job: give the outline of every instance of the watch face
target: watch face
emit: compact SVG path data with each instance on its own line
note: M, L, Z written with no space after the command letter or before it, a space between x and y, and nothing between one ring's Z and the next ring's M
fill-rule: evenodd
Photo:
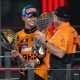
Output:
M43 45L46 44L44 40L42 43Z
M43 41L42 44L46 45L45 44L49 41L45 40L47 41Z

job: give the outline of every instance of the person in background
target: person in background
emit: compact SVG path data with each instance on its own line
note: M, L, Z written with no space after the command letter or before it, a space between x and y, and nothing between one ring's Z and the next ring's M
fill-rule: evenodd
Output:
M44 43L45 47L50 51L50 68L53 69L60 69L58 70L51 70L49 74L50 77L49 80L66 80L66 76L65 72L66 74L65 70L60 70L62 69L66 69L66 64L69 63L70 63L70 59L71 57L69 56L75 54L76 50L76 47L77 43L79 40L77 31L72 27L74 26L71 26L69 22L70 18L70 16L69 16L67 8L63 6L58 7L54 12L53 15L53 20L55 28L54 33L54 34L50 39L48 42L45 37L46 36L42 36L45 35L41 32L38 32L38 34L36 38L42 43Z
M25 28L20 31L16 33L17 37L17 42L19 53L20 54L22 55L25 60L26 61L30 61L28 60L28 55L30 58L29 59L34 58L33 55L34 57L34 53L32 52L32 48L34 44L34 40L36 36L39 31L37 28L37 26L35 24L37 20L38 15L37 14L37 9L32 5L27 5L29 6L25 6L22 11L22 21L23 19L25 26L23 27ZM35 80L48 80L48 74L46 68L47 68L50 66L48 65L49 61L49 54L47 53L43 55L38 54L40 55L36 56L38 57L34 59L31 59L36 62L34 68L44 68L42 69L36 69L34 70L34 74ZM27 75L27 70L23 71L24 70L20 70L20 76L19 80L27 80L27 76L26 73ZM46 35L47 33L46 38L48 40L49 40L51 35L50 36L50 32L47 28L44 32ZM19 55L16 55L16 52L18 51L13 50L12 52L13 54L12 55L13 59L17 59L15 58Z

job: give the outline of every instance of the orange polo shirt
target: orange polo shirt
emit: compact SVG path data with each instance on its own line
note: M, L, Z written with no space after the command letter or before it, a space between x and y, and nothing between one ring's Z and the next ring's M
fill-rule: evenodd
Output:
M66 22L64 23L58 27L55 31L54 35L52 37L49 41L51 43L60 48L64 51L66 52L64 53L70 54L71 53L75 53L76 51L76 45L78 40L78 36L77 31L68 23L70 22Z

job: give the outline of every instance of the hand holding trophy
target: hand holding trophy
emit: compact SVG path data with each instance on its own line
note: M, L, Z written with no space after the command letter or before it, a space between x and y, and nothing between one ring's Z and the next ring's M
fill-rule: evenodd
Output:
M11 54L12 58L17 60L18 62L19 67L23 69L27 69L27 68L32 66L28 65L31 63L29 62L25 62L25 61L22 56L19 52L17 46L17 41L16 43L17 39L17 38L13 30L6 28L5 29L1 29L0 34L1 32L0 36L1 40L1 45L5 48L11 51Z
M46 30L48 26L49 26L53 19L52 14L53 16L53 12L50 12L42 14L38 17L38 20L36 22L37 29L43 34L40 35L46 36ZM37 54L44 55L45 53L45 51L43 43L42 44L39 40L41 39L38 40L36 35L36 38L34 40L34 44L32 48L33 53L39 53Z

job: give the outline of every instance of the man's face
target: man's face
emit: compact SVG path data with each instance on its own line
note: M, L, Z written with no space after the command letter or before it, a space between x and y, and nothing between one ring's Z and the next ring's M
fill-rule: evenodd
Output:
M58 27L59 25L59 21L58 17L54 14L53 16L53 20L55 27Z
M23 16L22 18L25 23L25 27L30 26L31 27L35 26L36 20L37 22L37 17L33 16L29 17Z
M58 22L57 21L57 17L54 13L53 18L54 23Z

